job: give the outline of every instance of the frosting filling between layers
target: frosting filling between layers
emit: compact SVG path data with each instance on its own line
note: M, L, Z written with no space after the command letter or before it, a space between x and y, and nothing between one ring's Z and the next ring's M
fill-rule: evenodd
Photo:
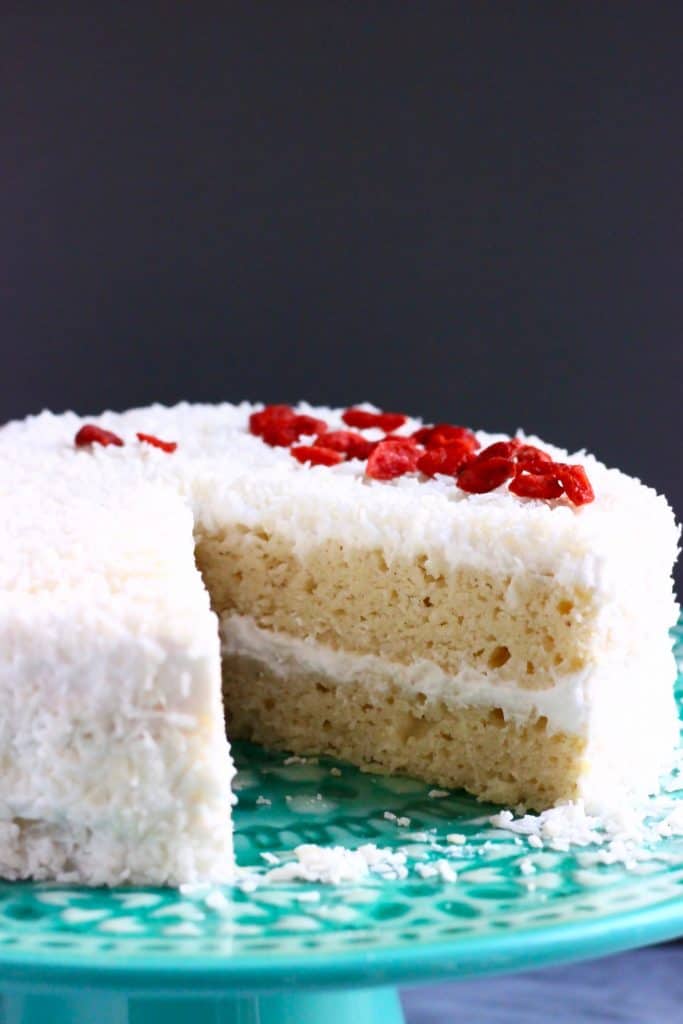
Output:
M260 662L276 675L284 679L293 674L322 674L342 685L360 680L380 690L387 677L414 695L423 694L428 701L441 700L454 706L499 707L507 718L519 721L546 717L548 730L582 734L586 729L587 711L584 681L590 674L586 671L566 676L552 688L533 691L510 684L488 680L474 666L464 666L458 674L449 674L428 659L416 659L411 665L393 662L380 656L335 649L311 639L304 639L282 632L261 628L250 616L228 615L221 619L222 655L246 657Z
M646 658L611 656L581 671L559 678L551 688L532 691L507 682L486 680L476 669L466 666L457 674L449 674L423 658L409 665L390 662L380 656L336 650L318 642L259 627L251 616L227 615L221 618L221 643L229 677L231 659L243 659L261 666L268 674L283 680L298 678L328 678L336 686L353 688L362 683L363 691L376 695L379 702L391 686L403 689L409 699L424 710L434 703L450 709L500 709L506 722L521 726L540 721L548 735L574 736L585 743L585 755L576 781L580 795L595 809L608 806L617 786L645 795L656 788L659 775L668 768L678 729L672 687L676 669L670 648L664 645Z

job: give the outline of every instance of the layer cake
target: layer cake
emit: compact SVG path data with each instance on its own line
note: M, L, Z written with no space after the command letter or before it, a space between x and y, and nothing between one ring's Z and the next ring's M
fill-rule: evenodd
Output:
M299 754L330 754L373 771L408 774L441 786L464 787L480 798L538 809L581 797L592 808L608 807L619 793L649 793L670 761L678 730L672 690L676 672L667 631L677 617L670 576L679 534L671 508L650 488L582 452L573 455L520 433L512 446L554 463L550 496L524 496L544 474L510 469L484 493L473 493L466 474L484 449L511 439L478 431L459 465L437 451L420 421L405 417L384 420L370 405L348 412L300 404L274 433L260 419L261 405L152 407L86 418L44 413L0 430L0 685L4 711L0 724L0 873L7 877L57 878L95 884L228 881L233 870L230 823L232 766L223 723L223 702L228 734ZM572 501L571 479L560 480L567 466L581 466L595 499Z

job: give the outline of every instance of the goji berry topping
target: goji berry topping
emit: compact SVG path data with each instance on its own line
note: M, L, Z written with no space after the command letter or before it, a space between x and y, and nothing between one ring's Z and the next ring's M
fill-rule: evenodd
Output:
M271 446L289 448L292 457L304 464L332 467L348 460L366 461L365 475L369 480L390 481L410 473L418 473L427 478L450 477L461 490L473 494L489 493L509 482L509 492L520 498L553 501L564 497L576 507L594 501L594 493L583 466L556 463L549 453L516 437L494 442L482 449L477 436L467 427L446 423L420 427L407 436L395 433L409 421L405 414L368 410L353 406L343 411L341 419L351 430L333 429L323 420L311 415L297 413L293 406L279 404L267 406L249 417L249 431ZM386 434L379 440L370 440L358 431L380 429ZM162 447L173 444L139 434L139 438ZM312 438L312 443L298 444L301 438Z
M353 407L346 410L342 415L343 421L349 426L361 429L376 428L389 432L397 429L407 422L407 416L400 413L380 412L376 413Z
M471 452L479 448L480 444L473 432L464 427L441 423L432 427L422 428L416 432L413 436L418 442L425 445L428 449L444 447L453 443L466 445Z
M250 432L261 437L265 443L275 447L288 447L296 442L303 436L313 436L327 431L327 424L323 420L304 414L297 414L291 406L283 405L270 405L260 412L251 414L249 421Z
M251 433L261 437L266 429L284 421L293 419L296 414L293 408L288 405L268 405L263 410L251 414L249 418L249 428Z
M327 425L325 421L308 415L301 414L295 416L292 422L292 426L299 432L299 436L313 436L327 431Z
M518 451L522 446L521 442L518 439L514 438L507 441L495 442L479 452L477 457L479 461L484 461L493 458L500 458L511 459L515 458Z
M381 439L381 443L394 444L402 445L414 449L419 448L421 452L423 449L413 437L394 434L389 434Z
M487 493L495 489L513 476L515 472L515 465L511 459L496 455L490 455L484 459L481 455L464 467L458 475L458 484L461 489L469 493Z
M555 464L549 454L532 445L523 445L515 452L515 457L518 468L523 469L531 473L543 475L551 472Z
M292 425L291 420L280 424L274 424L266 426L261 435L262 441L272 447L282 447L286 448L295 443L299 440L299 432Z
M457 472L457 481L462 490L472 493L485 493L495 489L510 479L509 491L519 497L540 500L556 500L565 495L571 503L578 506L594 500L594 493L582 466L556 464L551 456L536 446L525 444L516 437L507 441L495 442L479 452Z
M390 480L416 470L418 462L423 450L412 438L391 438L379 442L368 459L365 472L367 477L378 480Z
M106 446L112 445L117 446L123 446L124 442L119 436L112 432L92 424L86 424L79 429L75 437L74 442L77 447L83 447L95 444Z
M548 474L540 474L523 472L518 474L510 481L509 490L516 495L522 497L549 500L560 498L563 493L563 486L556 477Z
M427 426L428 427L422 427L413 432L411 436L417 443L426 446L435 428Z
M575 505L580 506L592 502L595 498L594 492L584 468L579 465L572 465L560 464L556 467L559 472L559 478L570 501Z
M298 446L290 448L292 456L300 462L315 465L333 466L343 461L343 454L332 449L316 445L310 446Z
M341 430L337 431L330 431L317 436L324 443L324 447L346 455L350 459L367 459L376 445L376 442L370 442L357 432Z
M141 432L137 432L136 436L141 443L145 443L162 450L168 453L172 453L176 450L178 446L177 442L171 441L165 441L153 435Z
M474 458L471 448L465 441L455 441L444 447L430 448L419 458L417 465L418 470L427 476L432 477L438 474L452 476Z

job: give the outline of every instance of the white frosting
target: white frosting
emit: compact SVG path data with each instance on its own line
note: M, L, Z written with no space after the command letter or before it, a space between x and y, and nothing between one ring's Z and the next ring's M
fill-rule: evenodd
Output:
M633 739L646 700L670 713L670 670L665 658L666 632L676 613L668 578L677 547L677 528L664 497L582 452L574 456L544 445L557 458L586 465L597 499L585 507L515 498L505 487L486 495L466 495L448 478L427 480L414 473L389 483L367 480L359 460L330 468L301 465L284 449L271 448L247 431L248 416L255 406L245 404L156 406L93 417L45 413L0 428L0 694L3 704L0 743L0 872L12 876L77 877L87 881L181 881L222 877L229 869L229 756L222 730L217 631L193 558L192 532L212 531L229 522L285 534L301 555L328 538L353 547L382 549L387 560L425 553L428 571L445 572L464 564L494 573L539 573L591 589L601 610L596 630L637 667L624 677L605 661L601 684L523 697L548 703L548 720L582 722L588 707L600 741L632 765L640 755L608 740L610 711L619 699L625 733ZM74 448L74 436L84 422L94 422L123 436L125 447ZM668 736L656 710L649 738L634 745L647 751L649 775ZM179 442L171 455L136 440L138 430ZM300 405L300 410L321 416L333 427L343 427L340 411ZM411 419L399 432L408 433L421 424ZM479 433L482 444L501 437ZM443 682L430 672L433 688Z
M302 554L329 537L350 545L380 547L388 560L428 552L427 568L438 570L467 565L503 573L520 570L552 575L563 585L583 584L608 598L622 597L625 590L668 578L676 551L678 531L666 500L639 482L583 453L570 454L529 436L558 459L584 464L596 491L596 501L577 509L563 500L548 502L516 498L504 486L486 495L467 495L449 478L426 479L414 473L390 482L366 480L362 461L355 460L332 467L313 467L296 462L286 449L270 447L247 431L248 415L256 406L239 405L152 407L90 417L44 413L0 429L0 462L10 463L14 480L22 482L35 494L45 490L40 481L47 465L52 470L49 492L67 503L74 487L90 488L94 470L100 487L114 495L147 479L164 482L190 499L198 529L212 531L228 518L285 534ZM121 435L127 443L124 448L95 446L75 453L72 439L83 422L94 422ZM172 456L136 441L135 434L140 430L180 443ZM300 404L300 410L323 417L333 429L344 427L340 411ZM669 626L674 620L674 607L669 587L667 613ZM398 433L408 433L421 424L411 419ZM483 444L503 436L477 433Z

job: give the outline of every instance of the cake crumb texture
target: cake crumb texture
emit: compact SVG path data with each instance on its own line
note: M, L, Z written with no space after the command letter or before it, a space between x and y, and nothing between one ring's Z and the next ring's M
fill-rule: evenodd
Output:
M272 749L291 750L303 755L326 754L362 766L365 770L413 776L439 786L466 789L482 799L513 805L525 800L529 806L546 807L560 800L574 799L582 771L585 744L579 737L557 732L551 735L543 718L521 725L506 720L500 708L453 708L440 701L424 704L409 699L405 692L389 680L381 696L374 687L355 682L337 686L327 675L301 674L282 679L252 659L235 656L223 658L225 697L232 737L260 743Z
M407 665L423 657L451 674L468 665L493 679L510 680L531 690L551 686L558 675L578 671L602 652L608 637L596 637L596 610L590 591L584 587L559 586L552 577L523 573L498 575L467 566L454 571L429 567L430 557L439 555L438 548L409 559L396 557L389 564L380 548L350 548L331 540L299 556L288 539L280 534L234 524L213 535L198 538L196 557L218 616L233 613L252 616L260 626L322 643L333 649L365 653L380 653L390 661Z

